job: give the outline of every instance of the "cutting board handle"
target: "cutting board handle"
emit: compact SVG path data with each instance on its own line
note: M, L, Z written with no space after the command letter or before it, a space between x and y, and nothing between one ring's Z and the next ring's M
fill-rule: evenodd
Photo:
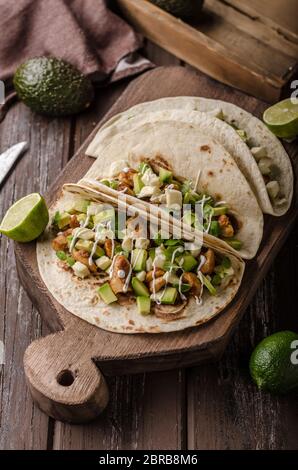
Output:
M73 423L80 423L87 422L97 417L104 409L108 403L109 395L105 379L92 360L89 341L84 337L79 337L76 331L64 330L42 338L32 342L25 352L24 359L25 374L33 399L44 412L55 419Z

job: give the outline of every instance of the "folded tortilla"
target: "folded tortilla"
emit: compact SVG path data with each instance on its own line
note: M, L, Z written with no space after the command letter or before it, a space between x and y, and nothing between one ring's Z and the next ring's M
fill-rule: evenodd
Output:
M263 232L263 215L256 198L248 183L232 157L220 144L213 140L197 126L181 122L164 120L157 123L149 122L114 137L110 145L106 147L103 155L95 161L80 183L92 187L112 196L116 197L117 192L95 181L107 177L110 165L118 160L127 161L130 167L137 168L140 162L146 160L150 164L156 166L160 165L172 171L174 175L182 180L190 180L194 182L198 179L197 191L209 194L217 200L226 202L231 213L236 217L238 224L237 237L244 243L239 253L243 258L249 259L254 257L259 247ZM127 200L131 205L140 200L132 196L127 196ZM155 206L155 214L159 215L162 210Z
M216 245L210 244L210 240L204 241L204 247L211 247L216 252L229 258L234 271L233 277L227 285L214 296L204 293L201 306L197 304L194 298L190 298L183 306L181 313L177 319L161 318L153 314L145 316L141 315L137 310L135 299L129 298L107 305L102 301L96 292L101 280L95 276L83 279L79 279L68 269L63 268L52 247L51 242L54 236L49 226L42 237L37 243L37 260L40 274L43 281L55 299L71 313L92 324L106 330L119 333L159 333L177 331L200 325L210 320L222 312L225 307L230 303L238 291L244 271L244 262L239 258L227 252L218 249ZM106 196L77 186L72 188L75 194L65 192L50 208L51 219L57 211L63 212L74 200L83 199L101 203L106 203ZM168 306L164 306L166 311Z
M293 193L293 173L290 160L280 141L274 136L264 123L246 111L233 104L223 101L198 97L176 97L162 99L137 105L122 113L115 116L105 123L87 149L87 155L95 157L102 156L107 145L115 136L122 132L126 132L146 122L156 122L164 120L172 120L190 123L197 126L221 144L232 156L249 183L264 213L281 216L288 210L291 204ZM263 177L256 160L251 151L251 147L261 148L263 153L272 161L275 173L274 179L279 183L279 196L275 198L270 197ZM246 144L237 132L237 128L246 132L247 142Z

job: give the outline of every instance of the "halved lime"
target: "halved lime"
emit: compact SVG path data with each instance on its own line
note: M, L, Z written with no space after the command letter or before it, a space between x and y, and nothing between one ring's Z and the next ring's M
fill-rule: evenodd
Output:
M298 99L294 98L288 98L272 106L265 111L263 115L263 119L265 123L268 127L276 136L284 138L292 138L298 135Z
M39 193L33 193L24 197L19 200L9 208L0 226L0 232L12 239L19 242L28 242L37 238L45 229L49 220L48 210L44 199Z

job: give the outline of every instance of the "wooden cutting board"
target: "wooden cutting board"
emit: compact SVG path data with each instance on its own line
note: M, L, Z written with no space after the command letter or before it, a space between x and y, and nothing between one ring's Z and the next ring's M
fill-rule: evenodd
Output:
M54 333L34 341L27 349L24 359L25 373L34 399L45 412L56 419L72 422L83 422L95 418L108 403L108 391L103 375L127 374L153 370L162 370L196 364L200 362L219 359L225 348L234 330L256 290L290 231L298 212L296 202L286 216L279 218L265 216L265 230L262 244L256 258L248 263L242 285L237 296L227 309L214 320L200 327L169 334L147 334L125 335L107 332L89 324L71 314L58 304L48 291L40 278L36 260L35 243L15 245L17 267L21 282L44 320ZM48 204L54 201L59 194L64 183L78 181L95 161L85 155L85 151L101 124L113 115L141 102L168 96L191 95L215 98L230 101L261 117L266 104L182 67L162 67L146 73L132 82L104 119L96 128L65 168L46 196ZM297 154L298 144L287 145L288 153L293 157ZM298 165L294 160L296 175ZM297 201L297 190L294 200Z

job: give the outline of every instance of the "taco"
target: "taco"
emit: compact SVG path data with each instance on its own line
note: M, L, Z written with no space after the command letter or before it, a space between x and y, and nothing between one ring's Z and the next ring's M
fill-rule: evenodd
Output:
M253 190L264 213L281 216L289 209L293 194L293 174L290 160L280 141L274 136L264 123L246 111L230 103L218 100L196 97L173 97L140 104L114 117L105 123L87 149L87 155L96 157L102 154L107 142L117 134L136 127L143 122L156 122L160 120L171 119L195 124L217 141L231 154Z
M175 209L189 205L188 214L183 211L183 219L189 222L192 226L218 238L225 249L225 243L237 250L242 257L248 259L255 256L262 238L263 228L263 215L254 194L242 173L231 156L225 149L197 127L183 122L161 121L157 123L147 123L113 138L111 144L105 148L104 155L96 160L80 183L115 197L118 190L126 193L128 203L135 204L137 199L144 201L144 206L155 206L155 215ZM199 221L195 210L200 205L202 217Z
M218 315L232 300L238 291L244 271L244 264L242 260L228 251L221 250L206 237L201 246L183 239L176 239L170 234L167 239L162 238L158 220L153 220L157 232L150 239L145 213L136 212L134 208L120 204L119 208L107 203L104 195L76 186L76 194L64 192L50 209L51 221L44 234L37 244L37 261L41 277L54 298L69 311L75 315L103 329L120 333L156 333L176 331L200 325ZM128 218L122 216L128 212Z

